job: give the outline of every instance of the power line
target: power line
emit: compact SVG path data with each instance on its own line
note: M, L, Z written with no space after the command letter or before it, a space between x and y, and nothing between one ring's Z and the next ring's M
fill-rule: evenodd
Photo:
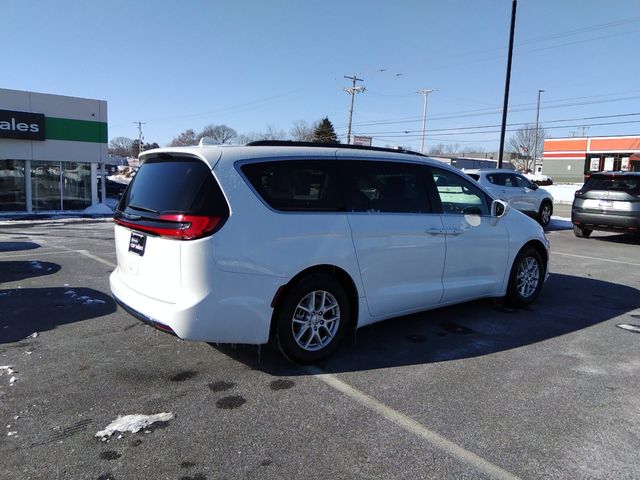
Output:
M558 126L546 127L545 130L572 128L578 128L596 126L598 126L632 124L640 123L640 120L632 120L634 121L612 122L607 122L599 123L566 125ZM382 136L376 133L368 133L367 135L377 138L419 138L421 134L388 135L383 132ZM481 131L465 132L464 135L500 133L500 130L485 130ZM460 132L444 133L440 132L436 135L443 136L449 136L460 135ZM508 129L505 131L517 131L518 129L514 128L512 129Z
M565 102L574 98L546 102L542 102L544 109L552 109L617 102L628 100L640 99L640 94L634 96L620 97L620 98L568 103L552 103L559 102ZM430 121L493 115L501 113L501 108L496 108L492 109L478 109L454 112L430 116ZM397 119L393 119L358 123L353 124L358 127L410 123L415 123L421 120L421 117L412 116ZM535 103L525 103L512 106L508 111L512 113L522 112L535 110ZM575 97L576 99L589 97ZM345 127L340 125L338 128Z

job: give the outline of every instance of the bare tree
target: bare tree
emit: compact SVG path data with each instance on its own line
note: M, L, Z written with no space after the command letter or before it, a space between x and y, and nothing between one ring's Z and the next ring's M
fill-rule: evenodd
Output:
M196 134L193 129L187 129L181 133L170 142L169 146L192 146L198 144L198 139Z
M221 144L229 143L233 139L238 136L237 132L233 129L224 124L220 125L213 125L213 124L204 128L198 135L198 140L204 137L209 137Z
M513 151L519 154L522 158L512 160L516 167L523 170L534 170L535 164L535 158L541 157L543 149L544 140L547 134L543 128L539 128L537 132L534 126L527 125L522 128L518 129L515 134L510 137L508 141L508 146ZM533 152L537 137L537 152Z
M261 140L287 140L287 134L282 130L277 129L272 125L267 125L266 131L259 134Z
M293 141L309 142L313 141L314 136L314 132L318 125L317 124L309 125L306 121L302 120L294 121L293 125L289 132L291 137Z
M110 155L121 157L128 157L132 156L132 149L133 139L126 137L115 137L109 142L108 151Z

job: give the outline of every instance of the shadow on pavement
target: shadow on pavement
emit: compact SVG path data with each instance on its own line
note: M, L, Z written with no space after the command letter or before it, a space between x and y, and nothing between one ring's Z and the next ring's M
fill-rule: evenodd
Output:
M61 266L55 263L39 261L40 260L28 260L24 261L0 261L0 284L3 283L13 282L25 279L54 274L60 270Z
M599 235L599 233L605 233L603 232L593 232L592 236L588 239L591 240L600 241L610 243L624 244L631 245L640 245L640 234L621 234Z
M0 253L16 251L32 250L34 249L41 248L39 244L32 242L28 242L17 241L13 242L0 242Z
M499 307L493 300L482 300L392 319L359 329L353 342L347 342L330 358L318 366L328 373L347 372L449 361L481 356L525 346L580 330L611 319L640 307L640 296L637 289L603 281L567 275L553 274L549 279L536 303L526 309L512 310ZM221 345L213 348L255 369L279 376L308 375L306 369L288 364L275 349L266 347Z
M110 314L116 310L116 305L112 298L97 290L86 288L66 288L32 288L0 290L0 344L16 342L35 332L41 332L54 329L58 326L77 322Z

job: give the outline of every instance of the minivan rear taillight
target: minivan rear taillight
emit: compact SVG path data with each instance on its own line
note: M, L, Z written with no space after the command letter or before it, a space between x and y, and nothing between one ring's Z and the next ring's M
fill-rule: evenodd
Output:
M206 216L183 214L162 214L152 220L148 220L137 223L128 221L118 216L114 217L114 222L119 225L154 235L181 240L192 240L202 238L211 235L221 228L226 218L219 216Z

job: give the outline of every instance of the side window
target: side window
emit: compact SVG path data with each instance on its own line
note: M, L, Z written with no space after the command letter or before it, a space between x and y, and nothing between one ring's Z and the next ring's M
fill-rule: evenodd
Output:
M507 187L517 187L518 185L516 176L512 174L499 174L504 177L504 181L503 185Z
M354 212L426 213L431 213L431 206L429 201L425 169L420 165L408 163L373 161L345 161L345 197L347 210Z
M459 175L453 172L435 167L431 167L431 170L437 191L445 214L470 214L489 215L490 210L488 204L487 197L483 191L471 182Z
M344 204L338 170L336 163L331 161L277 161L246 164L240 168L251 184L266 203L274 209L282 211L344 211Z
M503 174L496 173L492 174L488 174L487 176L487 180L491 183L495 185L501 186L505 186L505 175Z
M515 185L520 188L531 188L532 186L531 182L525 177L521 175L512 175L515 179Z

